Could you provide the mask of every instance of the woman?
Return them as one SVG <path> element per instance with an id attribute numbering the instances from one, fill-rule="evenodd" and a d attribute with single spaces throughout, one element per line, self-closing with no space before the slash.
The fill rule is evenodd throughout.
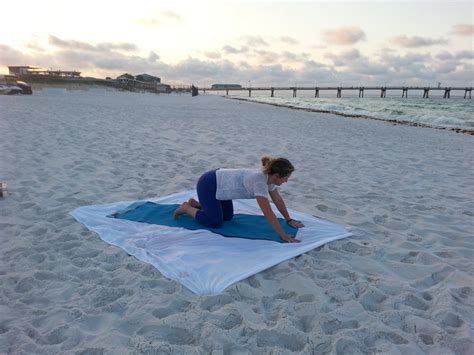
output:
<path id="1" fill-rule="evenodd" d="M 294 228 L 305 227 L 302 223 L 291 218 L 283 200 L 276 187 L 286 183 L 294 169 L 291 163 L 286 158 L 279 158 L 261 157 L 262 169 L 220 169 L 208 171 L 201 176 L 197 184 L 197 191 L 199 202 L 192 198 L 180 206 L 173 215 L 176 220 L 180 215 L 187 214 L 194 218 L 201 224 L 211 228 L 217 228 L 222 227 L 224 221 L 230 221 L 233 216 L 233 199 L 250 199 L 255 198 L 264 215 L 277 234 L 284 240 L 291 243 L 300 242 L 291 236 L 286 234 L 280 225 L 269 203 L 268 194 L 288 224 Z"/>

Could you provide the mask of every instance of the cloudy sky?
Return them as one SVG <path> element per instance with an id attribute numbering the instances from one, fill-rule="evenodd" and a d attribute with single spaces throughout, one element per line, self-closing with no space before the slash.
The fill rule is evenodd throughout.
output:
<path id="1" fill-rule="evenodd" d="M 82 71 L 82 76 L 115 77 L 125 72 L 133 74 L 147 73 L 161 77 L 163 82 L 173 84 L 194 84 L 204 86 L 214 83 L 239 83 L 243 85 L 402 85 L 473 85 L 474 79 L 473 67 L 474 53 L 473 1 L 434 0 L 360 1 L 298 1 L 232 0 L 158 1 L 136 0 L 123 2 L 103 0 L 26 0 L 19 2 L 8 1 L 1 4 L 0 73 L 8 73 L 7 65 L 29 65 L 53 69 Z"/>

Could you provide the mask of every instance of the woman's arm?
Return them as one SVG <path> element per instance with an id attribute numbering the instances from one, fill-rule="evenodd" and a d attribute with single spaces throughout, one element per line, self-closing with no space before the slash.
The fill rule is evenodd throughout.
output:
<path id="1" fill-rule="evenodd" d="M 300 241 L 286 234 L 283 229 L 280 225 L 276 216 L 273 211 L 269 202 L 267 198 L 262 196 L 256 196 L 256 200 L 264 215 L 277 234 L 283 239 L 291 243 L 300 242 Z"/>
<path id="2" fill-rule="evenodd" d="M 274 203 L 289 225 L 294 228 L 298 228 L 305 227 L 303 226 L 305 225 L 298 221 L 291 219 L 283 199 L 276 188 L 274 190 L 269 192 L 271 198 Z"/>

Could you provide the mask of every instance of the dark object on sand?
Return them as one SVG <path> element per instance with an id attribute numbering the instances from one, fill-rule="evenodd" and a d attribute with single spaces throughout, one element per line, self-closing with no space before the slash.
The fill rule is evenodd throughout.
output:
<path id="1" fill-rule="evenodd" d="M 191 88 L 192 96 L 195 97 L 193 96 L 198 96 L 198 87 L 195 87 L 193 84 Z"/>
<path id="2" fill-rule="evenodd" d="M 18 87 L 20 87 L 22 90 L 22 94 L 27 95 L 31 95 L 32 93 L 32 89 L 30 85 L 22 81 L 17 81 L 16 83 Z"/>
<path id="3" fill-rule="evenodd" d="M 0 95 L 17 95 L 15 94 L 32 95 L 32 90 L 30 85 L 22 81 L 17 81 L 15 76 L 11 75 L 0 75 Z"/>

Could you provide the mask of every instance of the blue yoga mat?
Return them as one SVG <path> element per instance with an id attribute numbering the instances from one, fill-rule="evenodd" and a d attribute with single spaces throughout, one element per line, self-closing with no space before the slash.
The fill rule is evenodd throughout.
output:
<path id="1" fill-rule="evenodd" d="M 203 229 L 208 230 L 226 237 L 234 237 L 239 238 L 268 240 L 283 243 L 288 243 L 280 238 L 273 229 L 264 216 L 241 214 L 235 214 L 231 221 L 225 221 L 223 227 L 217 229 L 206 227 L 200 224 L 188 215 L 182 215 L 177 221 L 173 217 L 173 213 L 180 206 L 177 204 L 158 204 L 150 202 L 138 202 L 129 206 L 124 210 L 117 212 L 107 217 L 129 220 L 131 221 L 162 225 L 172 227 L 179 227 L 194 230 Z M 279 222 L 286 234 L 296 237 L 297 230 L 287 225 L 284 219 L 278 218 Z"/>

